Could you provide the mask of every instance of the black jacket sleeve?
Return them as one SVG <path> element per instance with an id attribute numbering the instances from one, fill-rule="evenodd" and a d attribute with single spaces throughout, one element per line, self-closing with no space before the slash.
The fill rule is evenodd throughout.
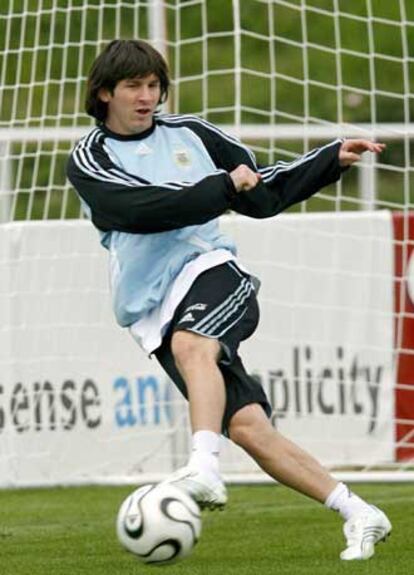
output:
<path id="1" fill-rule="evenodd" d="M 321 148 L 316 149 L 288 164 L 280 163 L 270 168 L 257 168 L 263 179 L 254 189 L 238 194 L 231 206 L 234 211 L 256 218 L 264 218 L 276 215 L 293 205 L 308 199 L 322 188 L 338 180 L 342 172 L 338 158 L 341 141 L 337 141 Z"/>
<path id="2" fill-rule="evenodd" d="M 231 210 L 255 218 L 264 218 L 276 215 L 291 206 L 309 198 L 322 188 L 337 181 L 340 177 L 343 170 L 339 164 L 339 150 L 342 140 L 337 140 L 322 147 L 313 150 L 291 162 L 278 162 L 275 166 L 263 167 L 258 167 L 254 156 L 248 148 L 235 139 L 206 122 L 200 123 L 193 119 L 192 128 L 201 137 L 217 167 L 225 170 L 229 173 L 242 163 L 262 174 L 262 179 L 256 187 L 248 191 L 237 193 L 231 204 Z"/>
<path id="3" fill-rule="evenodd" d="M 154 185 L 143 179 L 123 171 L 112 162 L 101 142 L 97 137 L 93 143 L 81 141 L 71 154 L 67 166 L 67 174 L 68 178 L 91 211 L 91 218 L 95 226 L 102 231 L 115 230 L 133 233 L 147 233 L 160 232 L 197 224 L 202 224 L 217 217 L 229 209 L 235 190 L 230 176 L 223 170 L 208 176 L 195 184 L 169 183 L 160 186 Z"/>

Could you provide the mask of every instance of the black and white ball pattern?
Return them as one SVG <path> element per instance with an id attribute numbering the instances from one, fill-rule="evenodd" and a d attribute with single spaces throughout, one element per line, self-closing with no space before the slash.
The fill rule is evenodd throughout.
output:
<path id="1" fill-rule="evenodd" d="M 137 489 L 126 498 L 120 507 L 117 518 L 117 535 L 121 544 L 141 561 L 145 563 L 166 563 L 173 562 L 188 556 L 199 539 L 201 531 L 201 519 L 200 510 L 196 502 L 186 493 L 173 485 L 166 484 L 146 485 Z"/>

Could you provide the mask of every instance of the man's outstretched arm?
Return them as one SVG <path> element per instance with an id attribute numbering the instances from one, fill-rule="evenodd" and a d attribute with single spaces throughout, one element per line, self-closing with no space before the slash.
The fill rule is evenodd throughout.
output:
<path id="1" fill-rule="evenodd" d="M 254 169 L 247 165 L 240 165 L 234 170 L 230 174 L 236 189 L 239 193 L 231 206 L 234 211 L 256 218 L 263 218 L 273 216 L 293 205 L 307 199 L 324 187 L 338 180 L 342 172 L 353 164 L 361 159 L 361 154 L 367 151 L 373 153 L 381 153 L 386 145 L 363 139 L 350 139 L 344 141 L 338 140 L 320 148 L 311 151 L 290 163 L 284 162 L 279 162 L 274 166 Z"/>

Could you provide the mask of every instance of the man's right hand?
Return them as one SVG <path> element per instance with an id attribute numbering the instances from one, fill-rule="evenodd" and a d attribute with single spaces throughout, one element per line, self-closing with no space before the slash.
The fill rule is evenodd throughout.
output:
<path id="1" fill-rule="evenodd" d="M 253 188 L 258 184 L 261 179 L 261 175 L 258 173 L 250 169 L 247 165 L 241 164 L 234 170 L 230 172 L 230 176 L 237 192 L 243 191 L 247 191 Z"/>

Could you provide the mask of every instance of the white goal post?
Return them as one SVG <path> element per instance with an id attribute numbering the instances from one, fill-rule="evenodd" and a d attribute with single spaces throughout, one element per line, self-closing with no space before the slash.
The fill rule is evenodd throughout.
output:
<path id="1" fill-rule="evenodd" d="M 90 223 L 84 220 L 77 197 L 65 178 L 65 162 L 72 145 L 93 126 L 83 109 L 85 82 L 90 65 L 103 46 L 115 37 L 149 39 L 169 60 L 173 85 L 166 111 L 198 114 L 249 144 L 261 164 L 287 161 L 336 137 L 369 137 L 388 144 L 382 156 L 367 156 L 338 183 L 280 217 L 262 222 L 224 215 L 221 226 L 238 241 L 242 262 L 263 280 L 260 296 L 262 319 L 256 337 L 242 346 L 247 365 L 263 383 L 274 409 L 272 424 L 316 455 L 340 478 L 357 481 L 410 481 L 414 479 L 414 330 L 413 100 L 410 79 L 414 63 L 414 4 L 403 0 L 390 3 L 308 0 L 96 0 L 8 0 L 0 5 L 0 486 L 135 482 L 160 478 L 187 460 L 189 428 L 186 405 L 154 361 L 143 356 L 130 337 L 113 322 L 107 283 L 106 256 Z M 230 481 L 267 481 L 266 477 L 241 452 L 224 441 L 222 467 Z"/>

